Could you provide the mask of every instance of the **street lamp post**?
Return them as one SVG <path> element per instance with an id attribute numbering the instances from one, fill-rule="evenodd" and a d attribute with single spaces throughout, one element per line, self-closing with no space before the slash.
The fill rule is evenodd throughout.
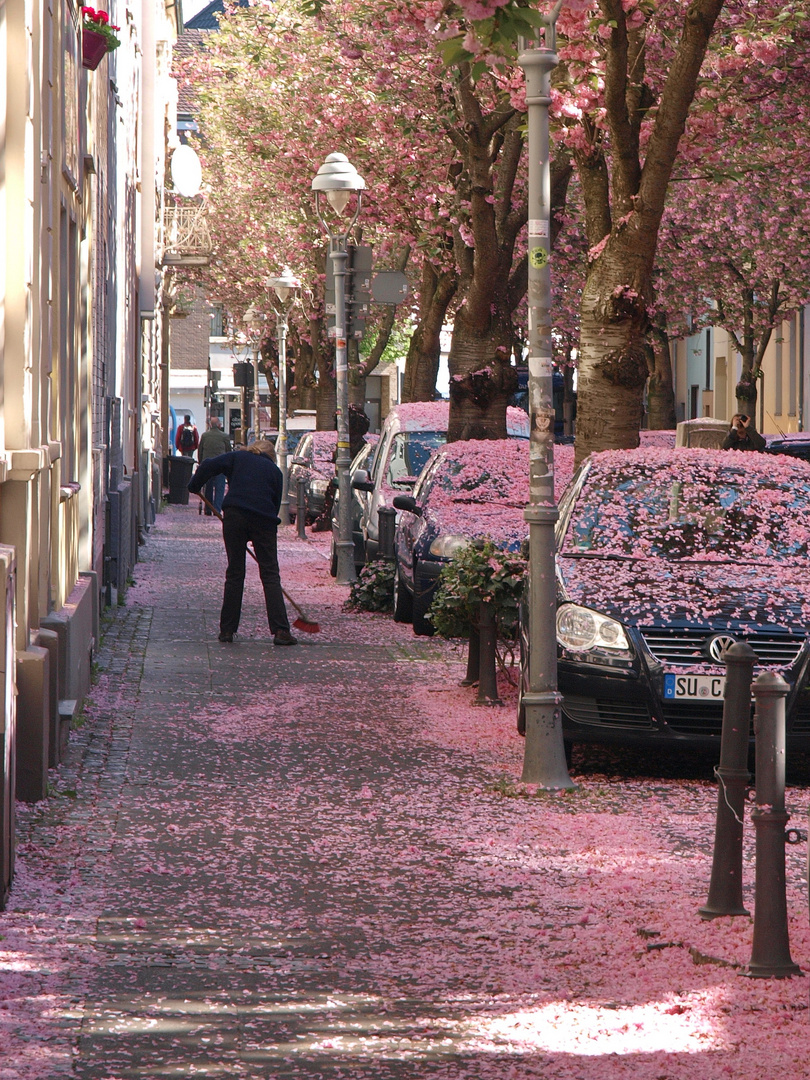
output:
<path id="1" fill-rule="evenodd" d="M 317 216 L 330 242 L 329 256 L 332 263 L 335 297 L 335 338 L 337 409 L 337 441 L 336 464 L 339 497 L 337 555 L 337 583 L 350 584 L 356 580 L 352 531 L 349 468 L 351 458 L 348 419 L 348 356 L 346 334 L 347 319 L 346 302 L 346 279 L 348 268 L 347 238 L 357 219 L 360 210 L 365 182 L 343 154 L 331 153 L 320 168 L 312 183 L 312 189 L 315 193 Z M 358 195 L 353 215 L 344 229 L 334 231 L 323 216 L 320 193 L 324 195 L 338 218 L 345 214 L 353 194 Z"/>
<path id="2" fill-rule="evenodd" d="M 253 381 L 253 425 L 255 438 L 261 438 L 259 379 L 258 359 L 261 340 L 261 321 L 263 316 L 256 312 L 251 305 L 244 314 L 243 321 L 246 325 L 252 353 Z"/>
<path id="3" fill-rule="evenodd" d="M 276 457 L 283 476 L 283 490 L 280 511 L 281 525 L 288 525 L 290 521 L 289 512 L 289 478 L 288 474 L 286 356 L 286 345 L 289 311 L 300 289 L 300 282 L 286 267 L 281 276 L 270 281 L 280 304 L 276 309 L 277 319 L 278 361 L 278 393 L 279 397 L 278 418 L 278 435 L 276 443 Z"/>
<path id="4" fill-rule="evenodd" d="M 550 244 L 550 182 L 549 137 L 550 73 L 557 63 L 555 27 L 563 0 L 558 0 L 552 12 L 543 18 L 543 41 L 522 49 L 518 60 L 525 73 L 528 120 L 529 183 L 528 195 L 528 311 L 530 446 L 530 502 L 523 515 L 529 526 L 529 655 L 528 690 L 523 696 L 526 724 L 522 781 L 553 790 L 573 788 L 566 764 L 561 719 L 561 699 L 557 686 L 555 526 L 558 516 L 554 493 L 554 424 L 549 256 Z"/>

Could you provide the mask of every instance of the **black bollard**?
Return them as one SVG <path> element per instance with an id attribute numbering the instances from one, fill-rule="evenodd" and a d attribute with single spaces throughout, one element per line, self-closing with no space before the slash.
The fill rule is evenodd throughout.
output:
<path id="1" fill-rule="evenodd" d="M 480 604 L 479 627 L 479 689 L 474 704 L 479 705 L 499 705 L 504 704 L 498 695 L 496 668 L 496 628 L 493 604 L 491 600 L 482 600 Z"/>
<path id="2" fill-rule="evenodd" d="M 780 675 L 770 672 L 762 672 L 752 685 L 756 704 L 754 722 L 756 745 L 756 797 L 752 818 L 755 828 L 756 856 L 754 928 L 751 960 L 743 973 L 752 977 L 766 978 L 770 977 L 783 978 L 801 974 L 800 967 L 793 962 L 790 955 L 787 919 L 785 857 L 786 827 L 789 816 L 785 810 L 785 699 L 790 687 Z"/>
<path id="3" fill-rule="evenodd" d="M 745 795 L 751 779 L 747 766 L 750 733 L 751 685 L 756 655 L 747 643 L 736 643 L 723 653 L 727 671 L 721 736 L 720 765 L 714 770 L 719 783 L 712 871 L 707 902 L 698 911 L 705 920 L 725 915 L 748 915 L 742 896 L 742 854 Z"/>
<path id="4" fill-rule="evenodd" d="M 306 488 L 307 482 L 304 477 L 298 475 L 296 485 L 296 519 L 297 537 L 300 539 L 307 539 L 306 532 Z"/>
<path id="5" fill-rule="evenodd" d="M 378 558 L 388 561 L 395 561 L 395 529 L 397 512 L 393 507 L 381 506 L 378 510 Z"/>
<path id="6" fill-rule="evenodd" d="M 480 660 L 480 642 L 479 631 L 477 627 L 471 627 L 469 634 L 468 645 L 467 670 L 464 678 L 459 685 L 464 686 L 471 686 L 475 685 L 479 682 Z"/>

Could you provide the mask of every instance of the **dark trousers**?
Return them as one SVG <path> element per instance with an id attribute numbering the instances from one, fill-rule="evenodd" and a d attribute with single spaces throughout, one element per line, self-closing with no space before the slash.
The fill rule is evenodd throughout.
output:
<path id="1" fill-rule="evenodd" d="M 220 622 L 220 631 L 224 633 L 236 633 L 240 621 L 246 565 L 247 543 L 251 542 L 257 558 L 264 593 L 269 628 L 273 634 L 282 629 L 289 629 L 289 623 L 281 587 L 277 553 L 277 525 L 264 517 L 232 506 L 224 511 L 223 534 L 228 560 Z"/>

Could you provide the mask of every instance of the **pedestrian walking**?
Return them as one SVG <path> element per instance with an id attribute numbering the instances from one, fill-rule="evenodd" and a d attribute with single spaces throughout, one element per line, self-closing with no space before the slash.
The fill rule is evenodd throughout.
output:
<path id="1" fill-rule="evenodd" d="M 246 566 L 247 544 L 252 543 L 264 592 L 268 623 L 276 646 L 296 645 L 298 640 L 291 634 L 280 579 L 277 551 L 277 527 L 280 522 L 278 512 L 282 496 L 283 476 L 275 461 L 275 449 L 271 441 L 260 439 L 244 450 L 225 453 L 201 463 L 188 486 L 190 492 L 198 494 L 210 478 L 221 474 L 227 478 L 228 488 L 223 503 L 223 536 L 228 560 L 220 620 L 219 641 L 232 642 L 240 623 Z"/>
<path id="2" fill-rule="evenodd" d="M 175 440 L 175 444 L 176 448 L 183 456 L 192 458 L 199 445 L 200 440 L 196 426 L 192 424 L 190 414 L 184 415 L 184 423 L 178 428 Z"/>
<path id="3" fill-rule="evenodd" d="M 230 452 L 232 448 L 230 440 L 222 429 L 222 424 L 218 417 L 212 417 L 209 422 L 209 429 L 201 436 L 197 453 L 199 464 L 209 459 Z M 221 514 L 226 485 L 226 477 L 222 472 L 207 481 L 204 492 L 205 497 L 214 507 Z M 206 506 L 204 511 L 206 516 L 213 516 L 212 510 Z"/>
<path id="4" fill-rule="evenodd" d="M 722 445 L 723 449 L 754 451 L 764 450 L 766 443 L 765 438 L 751 426 L 751 418 L 744 414 L 735 414 L 732 418 L 729 431 Z"/>

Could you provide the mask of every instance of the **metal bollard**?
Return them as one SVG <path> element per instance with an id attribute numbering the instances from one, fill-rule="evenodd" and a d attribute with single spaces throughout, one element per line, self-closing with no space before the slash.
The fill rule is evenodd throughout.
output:
<path id="1" fill-rule="evenodd" d="M 395 561 L 395 529 L 397 512 L 393 507 L 381 506 L 378 510 L 378 535 L 379 539 L 378 550 L 378 558 L 388 561 Z"/>
<path id="2" fill-rule="evenodd" d="M 296 485 L 296 519 L 297 537 L 300 539 L 307 539 L 306 532 L 306 490 L 307 482 L 304 477 L 298 475 Z"/>
<path id="3" fill-rule="evenodd" d="M 751 685 L 756 654 L 747 643 L 736 643 L 723 653 L 727 671 L 721 739 L 720 764 L 715 770 L 718 781 L 718 796 L 712 871 L 707 903 L 698 909 L 704 920 L 724 915 L 748 915 L 742 896 L 742 852 L 745 799 L 751 777 L 747 767 L 750 732 Z"/>
<path id="4" fill-rule="evenodd" d="M 480 642 L 479 631 L 477 627 L 472 627 L 469 634 L 468 647 L 467 668 L 465 677 L 460 684 L 462 686 L 471 686 L 475 685 L 479 682 L 480 660 Z"/>
<path id="5" fill-rule="evenodd" d="M 785 699 L 790 687 L 781 676 L 771 672 L 763 672 L 754 680 L 753 691 L 756 703 L 754 721 L 756 744 L 756 804 L 752 813 L 756 842 L 755 904 L 752 958 L 743 973 L 751 977 L 789 977 L 802 973 L 790 956 L 787 919 L 785 855 L 786 832 L 785 827 L 789 817 L 785 810 Z"/>
<path id="6" fill-rule="evenodd" d="M 496 669 L 496 630 L 494 608 L 491 600 L 482 600 L 480 604 L 479 629 L 479 690 L 474 705 L 499 705 L 504 704 L 498 695 Z"/>

